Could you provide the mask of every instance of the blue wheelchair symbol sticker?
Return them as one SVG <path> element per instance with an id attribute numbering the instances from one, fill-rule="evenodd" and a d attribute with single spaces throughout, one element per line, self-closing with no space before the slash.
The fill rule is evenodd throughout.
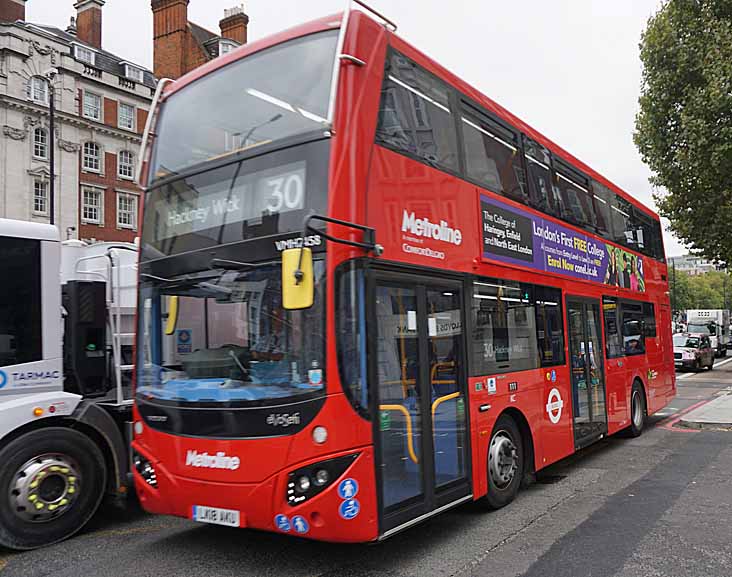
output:
<path id="1" fill-rule="evenodd" d="M 287 516 L 282 514 L 277 514 L 274 519 L 275 525 L 278 529 L 284 532 L 288 532 L 291 530 L 291 526 L 290 521 Z"/>
<path id="2" fill-rule="evenodd" d="M 309 525 L 303 516 L 297 516 L 293 517 L 292 521 L 292 525 L 295 531 L 300 534 L 304 534 L 308 533 L 309 529 Z"/>
<path id="3" fill-rule="evenodd" d="M 556 382 L 557 377 L 556 370 L 552 370 L 551 373 L 551 380 L 552 382 Z"/>
<path id="4" fill-rule="evenodd" d="M 358 516 L 360 512 L 360 504 L 357 499 L 353 498 L 342 502 L 339 508 L 339 513 L 341 517 L 347 520 L 351 520 Z"/>
<path id="5" fill-rule="evenodd" d="M 0 388 L 3 388 L 7 383 L 7 376 L 5 372 L 1 370 L 0 371 Z"/>
<path id="6" fill-rule="evenodd" d="M 354 479 L 350 478 L 346 478 L 339 484 L 338 489 L 338 493 L 341 499 L 351 499 L 357 495 L 359 487 L 358 482 Z"/>

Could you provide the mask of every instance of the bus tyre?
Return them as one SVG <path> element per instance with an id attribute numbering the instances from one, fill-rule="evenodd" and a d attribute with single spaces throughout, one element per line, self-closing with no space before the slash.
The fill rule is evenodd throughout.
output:
<path id="1" fill-rule="evenodd" d="M 487 464 L 488 490 L 487 494 L 484 498 L 485 505 L 491 509 L 498 509 L 513 501 L 517 494 L 522 481 L 524 469 L 524 451 L 520 431 L 514 420 L 506 414 L 500 416 L 494 427 L 488 448 Z"/>
<path id="2" fill-rule="evenodd" d="M 0 450 L 0 545 L 14 550 L 27 550 L 49 545 L 70 537 L 85 525 L 97 509 L 102 498 L 106 481 L 106 468 L 104 458 L 98 446 L 89 438 L 76 430 L 59 427 L 50 427 L 29 432 L 15 439 Z"/>
<path id="3" fill-rule="evenodd" d="M 629 437 L 636 437 L 640 436 L 645 425 L 646 417 L 646 405 L 645 396 L 641 385 L 637 381 L 632 385 L 631 396 L 631 425 L 626 430 Z"/>

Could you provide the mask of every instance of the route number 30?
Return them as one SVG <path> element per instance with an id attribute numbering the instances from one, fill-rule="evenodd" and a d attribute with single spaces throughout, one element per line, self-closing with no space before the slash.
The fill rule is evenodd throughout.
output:
<path id="1" fill-rule="evenodd" d="M 267 180 L 266 183 L 270 190 L 270 197 L 266 209 L 273 213 L 290 210 L 294 210 L 303 208 L 304 194 L 304 184 L 302 175 L 295 173 L 287 176 L 280 177 Z"/>

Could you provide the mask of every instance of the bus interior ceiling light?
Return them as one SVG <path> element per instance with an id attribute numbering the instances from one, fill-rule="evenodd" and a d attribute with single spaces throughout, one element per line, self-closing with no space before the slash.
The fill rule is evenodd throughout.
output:
<path id="1" fill-rule="evenodd" d="M 322 123 L 327 123 L 326 119 L 321 117 L 316 114 L 299 107 L 293 106 L 287 102 L 253 88 L 247 88 L 246 93 L 252 96 L 293 113 L 299 114 L 311 120 Z M 267 121 L 272 122 L 273 120 Z"/>

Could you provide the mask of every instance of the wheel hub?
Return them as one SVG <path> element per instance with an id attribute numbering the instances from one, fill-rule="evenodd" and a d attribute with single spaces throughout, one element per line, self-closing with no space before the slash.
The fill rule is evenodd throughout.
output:
<path id="1" fill-rule="evenodd" d="M 46 522 L 58 517 L 70 509 L 80 493 L 81 481 L 77 466 L 68 456 L 61 454 L 45 454 L 26 462 L 15 474 L 10 489 L 9 499 L 11 508 L 19 518 L 29 522 Z"/>
<path id="2" fill-rule="evenodd" d="M 518 456 L 516 447 L 510 435 L 505 431 L 499 431 L 492 438 L 489 450 L 489 472 L 494 483 L 499 488 L 504 488 L 511 483 L 516 473 L 518 466 Z"/>

